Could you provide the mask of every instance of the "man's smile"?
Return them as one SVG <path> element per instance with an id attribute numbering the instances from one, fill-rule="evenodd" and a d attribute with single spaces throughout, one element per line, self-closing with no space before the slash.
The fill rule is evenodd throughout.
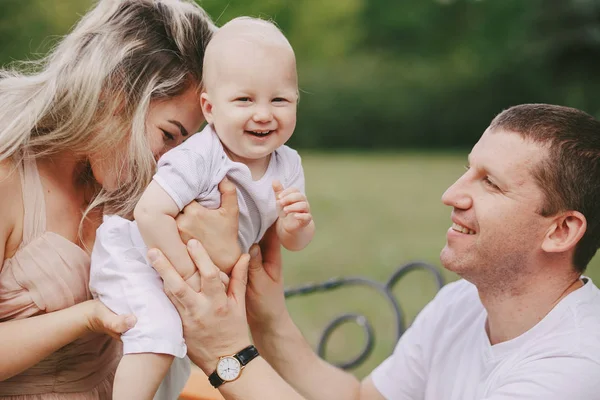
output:
<path id="1" fill-rule="evenodd" d="M 472 235 L 476 234 L 475 233 L 475 231 L 463 226 L 456 223 L 453 223 L 452 226 L 452 230 L 462 233 Z"/>

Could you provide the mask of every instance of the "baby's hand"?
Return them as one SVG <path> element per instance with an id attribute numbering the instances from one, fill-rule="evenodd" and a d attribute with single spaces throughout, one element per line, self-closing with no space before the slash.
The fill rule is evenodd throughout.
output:
<path id="1" fill-rule="evenodd" d="M 282 184 L 278 181 L 273 181 L 273 189 L 275 193 L 277 205 L 278 216 L 283 229 L 288 233 L 294 233 L 309 225 L 312 220 L 312 216 L 310 212 L 310 207 L 306 196 L 297 189 L 292 187 L 284 190 Z"/>

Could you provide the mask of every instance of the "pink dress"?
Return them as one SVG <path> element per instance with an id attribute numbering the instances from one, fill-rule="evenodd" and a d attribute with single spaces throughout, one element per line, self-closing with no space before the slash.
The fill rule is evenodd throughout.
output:
<path id="1" fill-rule="evenodd" d="M 30 317 L 63 309 L 92 298 L 88 287 L 90 263 L 89 255 L 78 246 L 58 234 L 46 231 L 46 222 L 44 194 L 35 161 L 27 159 L 19 169 L 23 191 L 24 211 L 24 224 L 23 241 L 13 257 L 4 261 L 0 268 L 0 322 Z M 121 356 L 121 344 L 106 335 L 89 334 L 63 347 L 45 359 L 20 374 L 0 382 L 0 399 L 22 400 L 97 400 L 111 399 L 114 373 Z"/>

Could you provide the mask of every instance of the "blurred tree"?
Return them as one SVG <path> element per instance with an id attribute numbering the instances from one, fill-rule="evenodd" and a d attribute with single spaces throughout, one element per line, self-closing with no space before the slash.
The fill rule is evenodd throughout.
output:
<path id="1" fill-rule="evenodd" d="M 339 148 L 450 147 L 471 145 L 495 114 L 508 106 L 525 102 L 549 102 L 577 107 L 595 114 L 600 114 L 600 79 L 594 71 L 600 57 L 600 0 L 319 0 L 197 0 L 219 25 L 241 14 L 273 19 L 289 38 L 297 53 L 301 90 L 297 133 L 292 138 L 293 146 L 335 149 Z M 0 64 L 33 57 L 46 51 L 93 4 L 93 0 L 0 0 Z"/>
<path id="2" fill-rule="evenodd" d="M 77 20 L 92 4 L 92 0 L 54 0 L 50 1 L 38 0 L 1 0 L 0 8 L 2 13 L 0 20 L 0 65 L 5 65 L 13 61 L 35 58 L 45 55 L 58 38 L 65 34 Z"/>
<path id="3" fill-rule="evenodd" d="M 600 80 L 597 76 L 596 67 L 600 62 L 600 0 L 546 0 L 538 13 L 536 21 L 537 32 L 536 41 L 540 50 L 547 62 L 550 79 L 549 84 L 556 96 L 569 104 L 576 104 L 580 107 L 596 113 L 600 113 L 600 99 L 597 95 L 600 85 Z"/>

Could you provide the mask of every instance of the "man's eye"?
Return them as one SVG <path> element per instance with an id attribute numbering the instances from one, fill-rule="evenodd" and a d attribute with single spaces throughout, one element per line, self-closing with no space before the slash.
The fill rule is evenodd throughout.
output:
<path id="1" fill-rule="evenodd" d="M 172 134 L 168 132 L 163 129 L 160 129 L 162 132 L 165 139 L 173 141 L 174 139 L 175 141 L 175 136 Z"/>
<path id="2" fill-rule="evenodd" d="M 492 188 L 497 190 L 499 189 L 497 185 L 496 185 L 486 176 L 484 179 L 484 183 L 488 186 Z"/>

